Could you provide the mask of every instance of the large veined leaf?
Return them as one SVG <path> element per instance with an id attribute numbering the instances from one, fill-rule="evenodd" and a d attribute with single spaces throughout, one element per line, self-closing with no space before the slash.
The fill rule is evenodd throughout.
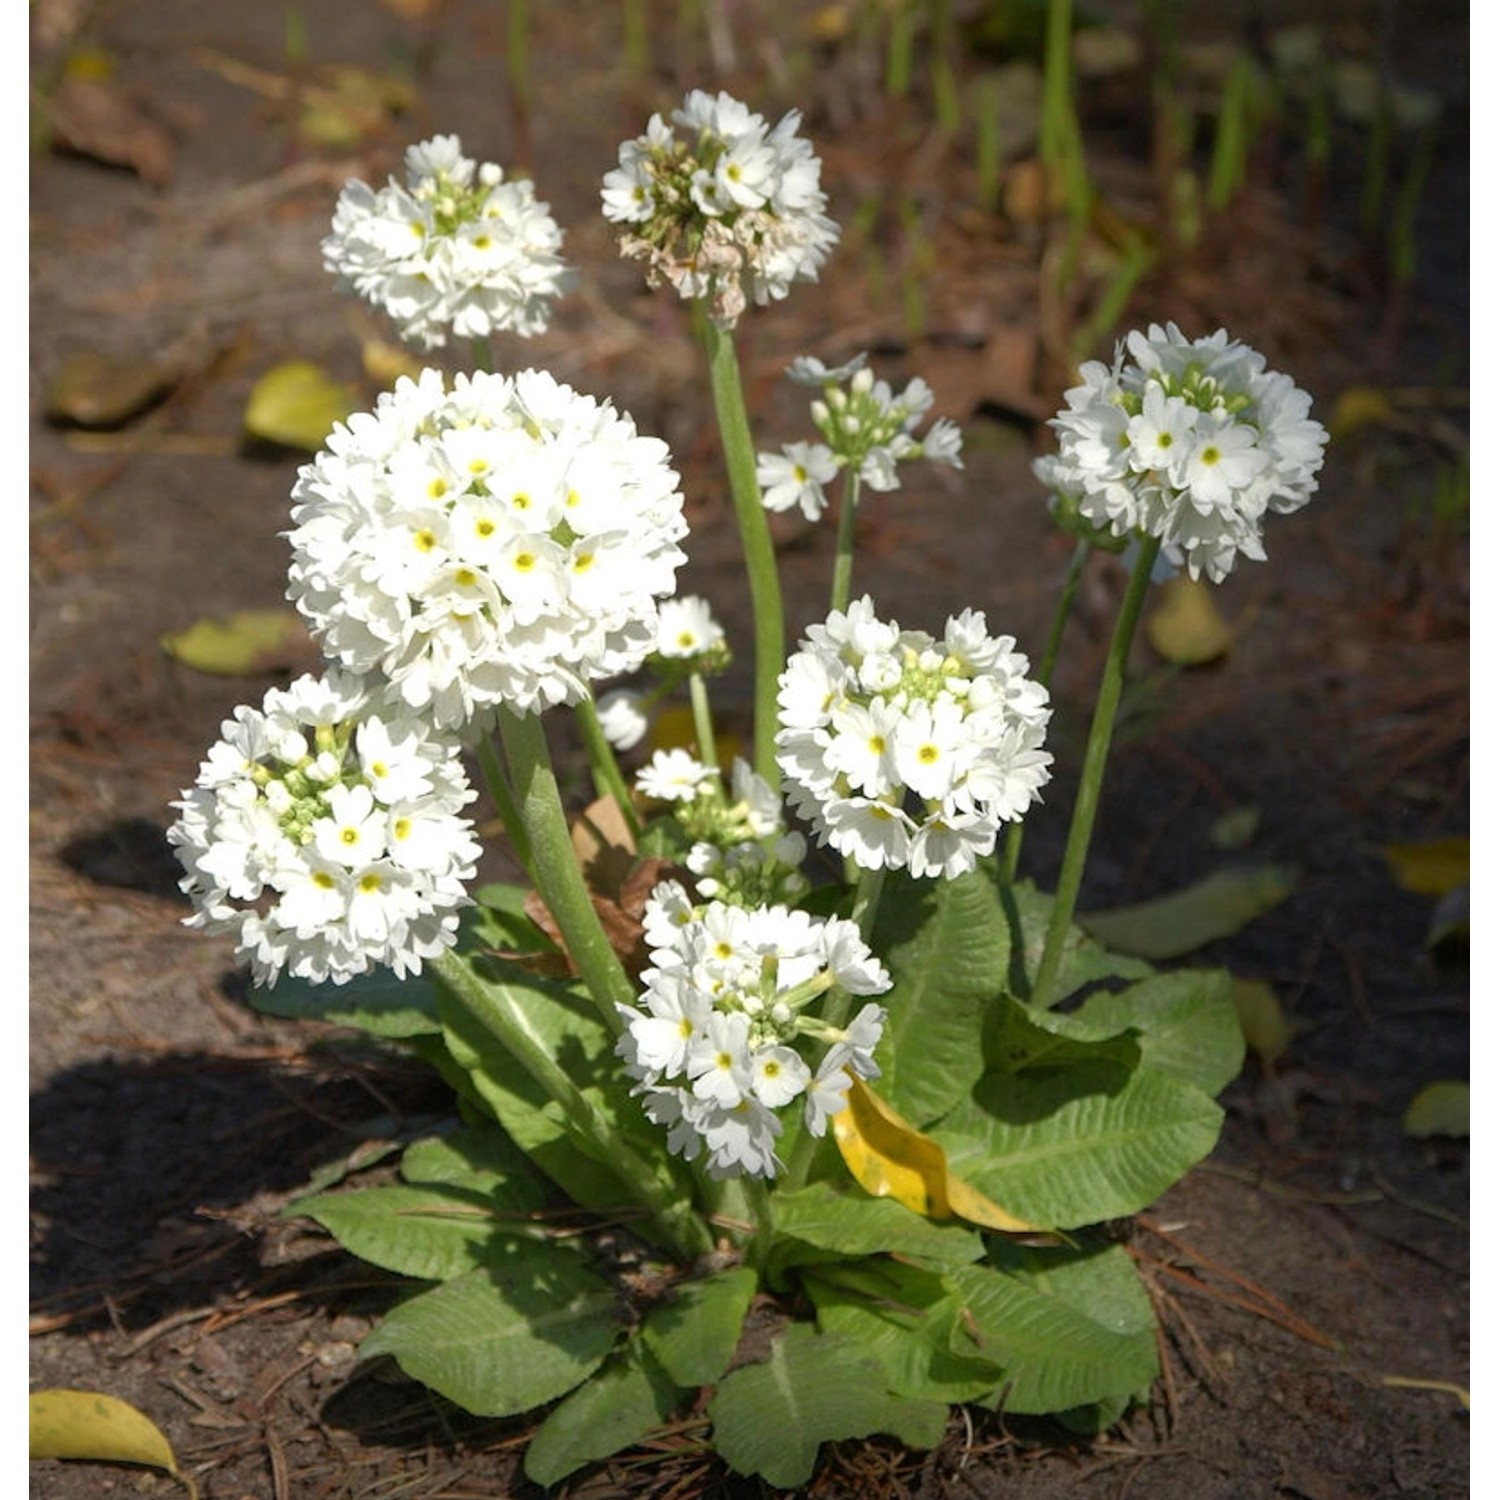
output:
<path id="1" fill-rule="evenodd" d="M 1115 1397 L 1127 1397 L 1148 1387 L 1158 1373 L 1154 1312 L 1127 1253 L 1118 1245 L 1099 1249 L 1005 1249 L 1006 1266 L 979 1265 L 957 1269 L 950 1278 L 964 1298 L 965 1312 L 955 1331 L 954 1352 L 994 1360 L 1006 1371 L 997 1403 L 1009 1411 L 1032 1414 L 1051 1413 Z"/>
<path id="2" fill-rule="evenodd" d="M 1029 977 L 1036 974 L 1044 951 L 1054 898 L 1038 891 L 1030 882 L 1020 882 L 999 895 L 1013 938 L 1012 977 L 1011 992 L 1024 999 L 1029 995 Z M 1051 997 L 1054 1005 L 1091 983 L 1110 978 L 1142 979 L 1155 972 L 1149 963 L 1120 951 L 1110 951 L 1075 925 L 1068 931 Z M 1024 986 L 1013 978 L 1017 973 L 1028 977 Z"/>
<path id="3" fill-rule="evenodd" d="M 1130 1027 L 1136 1034 L 1143 1063 L 1151 1069 L 1196 1085 L 1213 1096 L 1237 1076 L 1244 1061 L 1245 1044 L 1235 1005 L 1230 975 L 1225 970 L 1189 970 L 1157 975 L 1122 992 L 1092 994 L 1068 1020 L 1106 1034 Z"/>
<path id="4" fill-rule="evenodd" d="M 483 1193 L 494 1193 L 515 1176 L 535 1173 L 531 1163 L 497 1125 L 474 1125 L 452 1130 L 445 1134 L 417 1141 L 406 1148 L 401 1161 L 401 1173 L 406 1182 L 413 1184 L 445 1184 Z"/>
<path id="5" fill-rule="evenodd" d="M 1009 930 L 992 880 L 976 871 L 952 881 L 918 882 L 902 875 L 887 876 L 875 931 L 894 983 L 880 999 L 888 1014 L 876 1057 L 881 1069 L 881 1091 L 891 1104 L 919 1129 L 944 1115 L 977 1081 L 985 1068 L 977 1040 L 988 1004 L 1006 985 L 1011 953 Z"/>
<path id="6" fill-rule="evenodd" d="M 718 1382 L 734 1356 L 757 1283 L 755 1271 L 739 1266 L 701 1280 L 685 1282 L 675 1288 L 673 1298 L 650 1311 L 641 1332 L 646 1346 L 677 1385 L 689 1389 Z"/>
<path id="7" fill-rule="evenodd" d="M 398 978 L 391 970 L 383 968 L 355 978 L 342 985 L 318 984 L 284 974 L 273 987 L 251 989 L 250 1003 L 262 1013 L 290 1019 L 315 1020 L 355 1028 L 390 1040 L 441 1032 L 432 980 L 421 976 Z"/>
<path id="8" fill-rule="evenodd" d="M 946 1150 L 951 1168 L 978 1189 L 1031 1221 L 1063 1230 L 1132 1214 L 1143 1209 L 1213 1149 L 1223 1113 L 1199 1088 L 1148 1068 L 1129 1069 L 1109 1061 L 1010 1074 L 992 1074 L 931 1134 Z"/>
<path id="9" fill-rule="evenodd" d="M 1082 1062 L 1113 1061 L 1130 1069 L 1140 1060 L 1140 1045 L 1123 1025 L 1112 1028 L 1083 1024 L 1070 1015 L 1036 1010 L 1007 995 L 998 997 L 988 1016 L 984 1037 L 984 1054 L 993 1071 L 1010 1075 L 1028 1069 L 1065 1067 Z"/>
<path id="10" fill-rule="evenodd" d="M 407 1374 L 476 1415 L 501 1416 L 528 1410 L 561 1396 L 582 1382 L 604 1359 L 620 1335 L 615 1294 L 567 1245 L 555 1240 L 542 1244 L 517 1239 L 505 1242 L 504 1253 L 481 1268 L 417 1294 L 393 1310 L 361 1344 L 362 1355 L 390 1354 Z"/>
<path id="11" fill-rule="evenodd" d="M 527 1449 L 524 1461 L 526 1474 L 534 1483 L 549 1487 L 590 1462 L 606 1458 L 635 1443 L 663 1422 L 685 1394 L 637 1341 L 633 1339 L 624 1351 L 560 1402 L 541 1424 Z"/>
<path id="12" fill-rule="evenodd" d="M 957 1327 L 965 1311 L 964 1298 L 950 1282 L 937 1274 L 889 1260 L 823 1268 L 805 1275 L 803 1283 L 815 1307 L 819 1328 L 848 1336 L 882 1364 L 890 1390 L 906 1397 L 952 1403 L 981 1399 L 997 1390 L 1005 1371 L 992 1359 L 974 1353 L 958 1354 Z"/>
<path id="13" fill-rule="evenodd" d="M 380 1267 L 417 1279 L 439 1281 L 459 1276 L 492 1258 L 502 1235 L 538 1233 L 529 1215 L 547 1201 L 547 1187 L 530 1171 L 483 1193 L 460 1187 L 395 1185 L 323 1194 L 297 1201 L 296 1212 L 316 1220 L 353 1254 Z"/>
<path id="14" fill-rule="evenodd" d="M 972 1263 L 985 1253 L 977 1231 L 956 1221 L 936 1222 L 888 1197 L 873 1197 L 858 1188 L 819 1181 L 793 1193 L 777 1193 L 773 1201 L 777 1243 L 773 1256 L 776 1267 L 869 1255 L 894 1254 L 944 1267 Z"/>
<path id="15" fill-rule="evenodd" d="M 579 1205 L 589 1208 L 613 1208 L 630 1201 L 630 1195 L 606 1162 L 569 1129 L 564 1112 L 468 1010 L 440 991 L 440 1007 L 448 1050 L 468 1074 L 476 1093 L 519 1147 Z M 525 976 L 499 987 L 524 1008 L 526 1020 L 543 1047 L 566 1068 L 572 1081 L 624 1136 L 641 1139 L 649 1125 L 621 1083 L 613 1085 L 612 1042 L 592 1006 L 564 985 Z M 658 1135 L 647 1146 L 660 1151 Z"/>
<path id="16" fill-rule="evenodd" d="M 810 1479 L 821 1443 L 884 1432 L 915 1449 L 930 1449 L 942 1439 L 949 1411 L 945 1404 L 899 1397 L 887 1391 L 881 1363 L 847 1337 L 820 1333 L 805 1324 L 791 1324 L 774 1342 L 769 1361 L 736 1369 L 724 1379 L 709 1407 L 716 1450 L 737 1473 L 760 1475 L 769 1485 L 792 1490 Z"/>

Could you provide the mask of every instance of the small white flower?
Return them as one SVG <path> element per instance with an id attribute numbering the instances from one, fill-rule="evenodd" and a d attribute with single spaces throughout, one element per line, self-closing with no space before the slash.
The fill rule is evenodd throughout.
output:
<path id="1" fill-rule="evenodd" d="M 699 596 L 685 596 L 663 601 L 659 611 L 655 655 L 669 659 L 690 660 L 722 648 L 725 640 L 725 632 L 714 618 L 708 602 Z"/>
<path id="2" fill-rule="evenodd" d="M 684 749 L 656 751 L 651 760 L 637 775 L 636 787 L 644 796 L 657 801 L 690 801 L 696 797 L 699 789 L 714 773 Z"/>
<path id="3" fill-rule="evenodd" d="M 778 512 L 799 508 L 807 520 L 816 521 L 828 504 L 823 486 L 836 476 L 839 466 L 831 449 L 824 445 L 797 442 L 785 445 L 780 455 L 764 453 L 757 456 L 756 479 L 762 490 L 762 503 L 767 510 Z"/>

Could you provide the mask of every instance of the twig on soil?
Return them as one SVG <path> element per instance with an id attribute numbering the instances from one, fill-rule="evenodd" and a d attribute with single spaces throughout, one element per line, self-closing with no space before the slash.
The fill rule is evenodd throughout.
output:
<path id="1" fill-rule="evenodd" d="M 1211 1287 L 1197 1275 L 1132 1248 L 1131 1253 L 1142 1263 L 1153 1266 L 1190 1289 L 1263 1318 L 1304 1340 L 1331 1351 L 1338 1348 L 1338 1342 L 1300 1317 L 1271 1292 L 1219 1263 L 1185 1245 L 1171 1233 L 1147 1219 L 1141 1218 L 1138 1223 L 1177 1252 L 1213 1274 L 1223 1278 L 1247 1294 L 1244 1298 Z"/>

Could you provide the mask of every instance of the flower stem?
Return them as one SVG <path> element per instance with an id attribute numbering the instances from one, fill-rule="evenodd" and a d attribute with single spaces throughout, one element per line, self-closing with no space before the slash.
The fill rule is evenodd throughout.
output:
<path id="1" fill-rule="evenodd" d="M 640 837 L 641 826 L 635 806 L 612 746 L 602 730 L 594 700 L 590 697 L 578 702 L 575 710 L 577 719 L 594 774 L 597 789 L 614 798 L 634 840 Z"/>
<path id="2" fill-rule="evenodd" d="M 851 584 L 855 529 L 855 521 L 860 489 L 860 477 L 857 469 L 851 466 L 845 470 L 845 479 L 842 494 L 831 595 L 831 611 L 843 612 L 847 606 Z"/>
<path id="3" fill-rule="evenodd" d="M 523 871 L 532 884 L 536 884 L 530 841 L 521 820 L 504 767 L 492 742 L 483 738 L 478 745 L 478 759 L 488 789 L 513 851 Z"/>
<path id="4" fill-rule="evenodd" d="M 663 1241 L 686 1261 L 712 1249 L 710 1231 L 685 1199 L 681 1185 L 637 1154 L 571 1080 L 534 1024 L 522 997 L 526 992 L 504 983 L 491 983 L 480 976 L 468 962 L 449 950 L 432 961 L 432 969 L 452 996 L 561 1109 L 568 1130 L 590 1157 L 606 1163 L 637 1203 L 649 1210 Z"/>
<path id="5" fill-rule="evenodd" d="M 1038 1008 L 1049 1008 L 1083 875 L 1131 645 L 1160 546 L 1159 539 L 1144 538 L 1120 608 L 1103 671 L 1086 748 L 1081 776 L 1042 959 L 1032 986 L 1031 1004 Z"/>
<path id="6" fill-rule="evenodd" d="M 1050 687 L 1052 675 L 1085 563 L 1092 550 L 1091 543 L 1081 539 L 1076 545 L 1066 573 L 1042 658 L 1035 680 L 1043 686 Z M 1012 823 L 1007 835 L 1004 860 L 1004 880 L 1007 885 L 1013 883 L 1017 871 L 1024 830 L 1024 821 L 1019 819 Z"/>
<path id="7" fill-rule="evenodd" d="M 711 771 L 718 771 L 719 765 L 706 680 L 700 672 L 692 672 L 689 677 L 690 697 L 696 737 L 698 742 L 700 760 Z"/>
<path id="8" fill-rule="evenodd" d="M 734 506 L 739 526 L 754 615 L 754 769 L 775 790 L 781 785 L 775 750 L 778 678 L 784 664 L 784 624 L 780 585 L 774 549 L 756 475 L 756 458 L 745 405 L 738 361 L 732 332 L 716 326 L 699 303 L 694 303 L 695 319 L 709 360 L 710 381 Z"/>
<path id="9" fill-rule="evenodd" d="M 533 870 L 538 890 L 561 931 L 568 952 L 613 1037 L 624 1030 L 615 1005 L 635 1003 L 635 990 L 601 925 L 573 847 L 540 716 L 519 715 L 506 710 L 501 713 L 501 733 L 518 799 L 518 811 L 534 856 Z"/>

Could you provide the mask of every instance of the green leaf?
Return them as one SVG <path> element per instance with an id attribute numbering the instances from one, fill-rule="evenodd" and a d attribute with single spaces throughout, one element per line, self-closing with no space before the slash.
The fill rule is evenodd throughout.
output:
<path id="1" fill-rule="evenodd" d="M 1232 982 L 1231 993 L 1238 1023 L 1244 1041 L 1266 1067 L 1271 1065 L 1288 1049 L 1297 1034 L 1297 1025 L 1288 1019 L 1272 986 L 1264 981 L 1235 978 Z"/>
<path id="2" fill-rule="evenodd" d="M 1298 872 L 1287 866 L 1268 865 L 1249 868 L 1219 871 L 1185 890 L 1152 901 L 1078 918 L 1081 927 L 1113 951 L 1158 961 L 1190 954 L 1214 941 L 1234 935 L 1258 917 L 1282 902 L 1294 890 Z"/>
<path id="3" fill-rule="evenodd" d="M 982 1238 L 971 1228 L 954 1222 L 937 1223 L 889 1198 L 875 1198 L 851 1186 L 820 1182 L 791 1193 L 777 1193 L 772 1201 L 777 1237 L 772 1263 L 778 1267 L 842 1258 L 894 1253 L 944 1267 L 974 1262 L 984 1254 Z"/>
<path id="4" fill-rule="evenodd" d="M 265 1014 L 292 1019 L 313 1020 L 355 1028 L 390 1040 L 441 1032 L 433 983 L 426 977 L 399 978 L 389 969 L 379 969 L 342 985 L 318 984 L 284 974 L 272 988 L 253 988 L 249 995 L 251 1005 Z"/>
<path id="5" fill-rule="evenodd" d="M 193 1480 L 179 1471 L 172 1447 L 158 1426 L 135 1407 L 115 1397 L 91 1391 L 64 1389 L 46 1389 L 29 1393 L 29 1455 L 31 1459 L 75 1459 L 147 1465 L 163 1469 L 177 1479 L 196 1497 L 197 1491 Z"/>
<path id="6" fill-rule="evenodd" d="M 724 1379 L 709 1407 L 715 1447 L 732 1469 L 741 1474 L 754 1474 L 781 1489 L 794 1489 L 811 1478 L 820 1443 L 885 1432 L 914 1449 L 929 1449 L 943 1439 L 948 1411 L 946 1405 L 895 1396 L 887 1391 L 881 1364 L 847 1337 L 816 1332 L 805 1324 L 792 1324 L 774 1341 L 768 1362 L 739 1368 Z"/>
<path id="7" fill-rule="evenodd" d="M 440 992 L 440 1008 L 449 1052 L 468 1073 L 475 1091 L 515 1143 L 578 1204 L 586 1208 L 612 1209 L 631 1201 L 631 1195 L 604 1159 L 570 1130 L 563 1111 L 468 1010 Z M 495 970 L 517 976 L 502 986 L 525 1006 L 528 1021 L 544 1047 L 566 1068 L 572 1080 L 621 1135 L 641 1145 L 643 1154 L 663 1154 L 663 1141 L 630 1094 L 613 1055 L 613 1043 L 592 1005 L 569 987 L 530 976 L 513 965 L 496 964 Z"/>
<path id="8" fill-rule="evenodd" d="M 348 416 L 359 403 L 353 388 L 335 381 L 317 365 L 307 361 L 289 361 L 267 370 L 253 388 L 245 411 L 244 428 L 248 437 L 313 452 L 322 448 L 334 425 Z"/>
<path id="9" fill-rule="evenodd" d="M 529 1410 L 571 1391 L 601 1363 L 619 1336 L 616 1298 L 611 1288 L 590 1270 L 568 1246 L 555 1240 L 542 1244 L 514 1238 L 503 1243 L 503 1254 L 479 1269 L 422 1292 L 396 1307 L 361 1344 L 361 1355 L 391 1354 L 405 1373 L 478 1416 L 503 1416 Z"/>
<path id="10" fill-rule="evenodd" d="M 1092 994 L 1069 1019 L 1105 1034 L 1127 1028 L 1136 1032 L 1142 1063 L 1155 1071 L 1194 1084 L 1212 1097 L 1237 1076 L 1244 1062 L 1245 1043 L 1237 1014 L 1230 975 L 1224 970 L 1187 970 L 1154 976 L 1122 992 Z"/>
<path id="11" fill-rule="evenodd" d="M 1078 1063 L 1113 1061 L 1128 1069 L 1134 1067 L 1140 1059 L 1141 1046 L 1125 1026 L 1092 1026 L 1073 1015 L 1050 1011 L 1036 1011 L 1010 996 L 1001 996 L 990 1012 L 983 1040 L 984 1053 L 991 1071 L 1008 1075 L 1030 1069 L 1066 1067 Z"/>
<path id="12" fill-rule="evenodd" d="M 1403 1128 L 1408 1137 L 1425 1138 L 1435 1136 L 1468 1137 L 1470 1125 L 1470 1086 L 1468 1082 L 1444 1081 L 1427 1085 L 1413 1097 L 1403 1117 Z"/>
<path id="13" fill-rule="evenodd" d="M 555 1407 L 538 1429 L 526 1452 L 524 1463 L 527 1478 L 547 1488 L 590 1462 L 606 1458 L 635 1443 L 665 1421 L 684 1394 L 636 1340 L 631 1341 L 624 1351 Z"/>
<path id="14" fill-rule="evenodd" d="M 1008 1411 L 1029 1414 L 1053 1413 L 1116 1397 L 1127 1397 L 1149 1386 L 1158 1373 L 1155 1314 L 1124 1248 L 1040 1250 L 1001 1245 L 1004 1264 L 961 1268 L 950 1277 L 964 1297 L 966 1312 L 955 1335 L 955 1353 L 992 1359 L 1005 1369 L 1004 1385 L 996 1403 Z"/>
<path id="15" fill-rule="evenodd" d="M 302 618 L 296 611 L 284 608 L 242 610 L 230 616 L 199 619 L 184 631 L 165 634 L 160 639 L 161 650 L 167 655 L 200 672 L 223 676 L 253 676 L 303 663 L 317 654 Z"/>
<path id="16" fill-rule="evenodd" d="M 1040 966 L 1055 898 L 1037 891 L 1028 881 L 1001 892 L 1000 898 L 1012 934 L 1013 952 L 1008 990 L 1023 1000 L 1030 994 L 1029 978 Z M 1110 978 L 1143 979 L 1155 973 L 1150 965 L 1122 951 L 1110 951 L 1074 924 L 1068 931 L 1053 992 L 1054 1004 L 1090 984 Z"/>
<path id="17" fill-rule="evenodd" d="M 1145 1067 L 1130 1070 L 1107 1060 L 1061 1068 L 991 1075 L 931 1134 L 946 1150 L 953 1172 L 1031 1222 L 1066 1229 L 1133 1214 L 1146 1207 L 1215 1146 L 1223 1113 L 1199 1088 Z"/>
<path id="18" fill-rule="evenodd" d="M 526 913 L 525 904 L 529 893 L 524 887 L 494 881 L 478 888 L 472 892 L 479 909 L 476 925 L 477 935 L 491 948 L 506 948 L 523 953 L 557 952 L 556 945 Z"/>
<path id="19" fill-rule="evenodd" d="M 298 1200 L 295 1212 L 315 1219 L 355 1256 L 388 1270 L 422 1280 L 445 1281 L 463 1275 L 489 1260 L 502 1234 L 532 1231 L 527 1215 L 546 1201 L 546 1191 L 534 1177 L 521 1177 L 490 1195 L 456 1187 L 395 1185 L 322 1194 Z"/>
<path id="20" fill-rule="evenodd" d="M 690 1389 L 718 1382 L 733 1358 L 757 1283 L 755 1271 L 743 1267 L 724 1271 L 708 1278 L 679 1284 L 671 1301 L 654 1308 L 647 1317 L 641 1334 L 648 1349 L 678 1386 Z"/>
<path id="21" fill-rule="evenodd" d="M 951 1282 L 933 1273 L 892 1261 L 879 1261 L 856 1266 L 829 1267 L 806 1275 L 803 1282 L 816 1310 L 819 1327 L 827 1332 L 846 1335 L 882 1364 L 890 1390 L 901 1396 L 950 1404 L 980 1399 L 995 1392 L 1005 1372 L 994 1359 L 956 1353 L 957 1326 L 965 1308 L 963 1298 Z"/>
<path id="22" fill-rule="evenodd" d="M 881 999 L 888 1015 L 876 1055 L 881 1071 L 881 1095 L 918 1130 L 942 1116 L 980 1079 L 984 1062 L 976 1042 L 988 1003 L 1005 985 L 1011 950 L 1009 930 L 993 882 L 978 871 L 951 881 L 915 881 L 903 875 L 887 876 L 876 926 L 876 945 L 885 954 L 893 985 Z"/>
<path id="23" fill-rule="evenodd" d="M 401 1164 L 402 1177 L 409 1183 L 448 1185 L 482 1193 L 495 1192 L 513 1177 L 533 1174 L 533 1165 L 497 1125 L 477 1125 L 458 1129 L 413 1143 L 404 1152 Z"/>

